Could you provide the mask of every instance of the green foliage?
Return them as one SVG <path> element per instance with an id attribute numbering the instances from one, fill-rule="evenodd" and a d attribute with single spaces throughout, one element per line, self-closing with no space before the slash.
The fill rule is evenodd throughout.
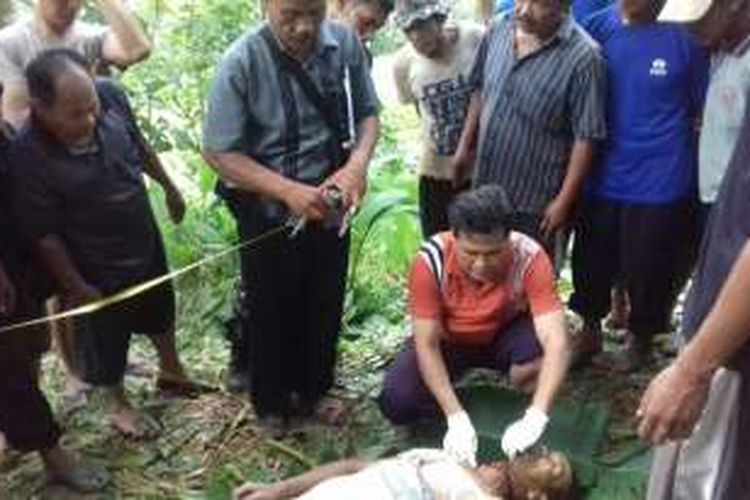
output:
<path id="1" fill-rule="evenodd" d="M 230 44 L 260 19 L 259 3 L 251 0 L 147 0 L 140 4 L 139 13 L 147 25 L 156 50 L 149 59 L 126 73 L 124 81 L 134 99 L 148 135 L 159 151 L 178 150 L 200 150 L 200 134 L 205 100 L 216 65 Z"/>

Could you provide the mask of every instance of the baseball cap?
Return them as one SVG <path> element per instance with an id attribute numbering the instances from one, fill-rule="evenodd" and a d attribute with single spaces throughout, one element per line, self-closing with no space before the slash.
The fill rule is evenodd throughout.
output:
<path id="1" fill-rule="evenodd" d="M 450 8 L 441 0 L 402 0 L 397 3 L 394 19 L 397 26 L 402 29 L 407 30 L 413 26 L 416 22 L 422 21 L 426 21 L 433 17 L 437 16 L 445 18 L 450 13 Z"/>
<path id="2" fill-rule="evenodd" d="M 712 5 L 713 0 L 667 0 L 659 16 L 659 21 L 687 23 L 696 21 L 702 18 Z"/>

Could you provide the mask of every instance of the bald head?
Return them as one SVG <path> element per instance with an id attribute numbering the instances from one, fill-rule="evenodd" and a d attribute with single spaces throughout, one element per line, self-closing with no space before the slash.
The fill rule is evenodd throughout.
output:
<path id="1" fill-rule="evenodd" d="M 75 52 L 65 49 L 54 49 L 42 53 L 28 65 L 26 72 L 26 76 L 31 106 L 32 117 L 37 124 L 47 131 L 49 135 L 63 145 L 73 147 L 87 144 L 92 141 L 99 109 L 99 103 L 93 81 L 88 71 L 85 59 Z"/>

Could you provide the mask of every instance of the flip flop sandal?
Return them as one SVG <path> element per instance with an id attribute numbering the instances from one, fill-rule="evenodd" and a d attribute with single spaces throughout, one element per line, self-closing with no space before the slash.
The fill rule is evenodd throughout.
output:
<path id="1" fill-rule="evenodd" d="M 156 387 L 158 392 L 165 397 L 173 397 L 191 399 L 195 399 L 202 395 L 217 392 L 217 388 L 190 381 L 178 381 L 161 378 L 156 381 Z"/>
<path id="2" fill-rule="evenodd" d="M 140 413 L 137 418 L 135 424 L 136 429 L 135 432 L 123 429 L 112 421 L 110 422 L 112 427 L 124 438 L 138 441 L 149 440 L 153 440 L 159 437 L 163 431 L 163 426 L 154 418 L 147 414 Z"/>
<path id="3" fill-rule="evenodd" d="M 155 370 L 153 366 L 149 363 L 144 361 L 133 361 L 127 363 L 125 370 L 125 374 L 132 377 L 139 378 L 149 378 L 153 375 Z"/>
<path id="4" fill-rule="evenodd" d="M 112 480 L 110 473 L 102 467 L 92 464 L 80 464 L 70 470 L 60 473 L 58 473 L 47 481 L 49 485 L 60 485 L 80 494 L 87 494 L 99 492 L 108 486 Z"/>

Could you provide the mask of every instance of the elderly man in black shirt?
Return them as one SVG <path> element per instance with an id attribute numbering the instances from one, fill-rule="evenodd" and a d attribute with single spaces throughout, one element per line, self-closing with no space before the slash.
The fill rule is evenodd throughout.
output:
<path id="1" fill-rule="evenodd" d="M 0 429 L 13 449 L 23 452 L 38 452 L 43 461 L 48 481 L 61 483 L 81 493 L 98 491 L 110 481 L 105 470 L 80 464 L 71 454 L 60 446 L 61 430 L 55 421 L 48 402 L 39 387 L 37 373 L 39 358 L 48 345 L 48 339 L 44 326 L 1 331 L 10 325 L 17 324 L 41 315 L 45 291 L 41 274 L 37 272 L 29 258 L 30 253 L 19 232 L 17 223 L 11 212 L 10 201 L 11 188 L 6 169 L 6 158 L 10 129 L 0 120 Z"/>
<path id="2" fill-rule="evenodd" d="M 22 223 L 25 234 L 34 244 L 66 307 L 79 306 L 116 293 L 167 272 L 167 265 L 161 237 L 152 212 L 142 176 L 145 168 L 153 168 L 124 94 L 110 82 L 100 81 L 95 84 L 87 71 L 85 60 L 71 50 L 57 49 L 42 54 L 29 65 L 26 73 L 32 105 L 32 118 L 10 149 L 10 161 L 16 188 L 16 211 L 23 216 Z M 75 354 L 85 382 L 108 388 L 112 398 L 111 423 L 122 434 L 138 438 L 154 436 L 158 431 L 157 423 L 131 408 L 122 385 L 131 333 L 146 333 L 160 349 L 161 375 L 159 386 L 187 383 L 174 346 L 174 295 L 170 284 L 164 284 L 140 295 L 77 320 L 75 332 Z M 163 378 L 166 374 L 175 375 L 176 379 Z"/>

